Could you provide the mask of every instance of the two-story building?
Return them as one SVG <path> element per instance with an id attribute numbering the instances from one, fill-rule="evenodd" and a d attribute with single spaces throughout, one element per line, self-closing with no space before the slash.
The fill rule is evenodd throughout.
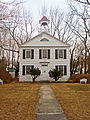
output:
<path id="1" fill-rule="evenodd" d="M 25 42 L 24 44 L 20 45 L 20 56 L 19 73 L 19 81 L 32 81 L 31 74 L 30 76 L 29 70 L 32 68 L 39 68 L 41 70 L 41 74 L 36 80 L 36 81 L 51 80 L 48 73 L 51 69 L 55 69 L 54 68 L 62 71 L 63 72 L 63 76 L 62 79 L 65 80 L 64 77 L 69 77 L 70 75 L 70 60 L 69 51 L 70 45 L 65 43 L 54 37 L 48 33 L 49 31 L 48 27 L 47 27 L 49 20 L 44 16 L 40 21 L 41 27 L 41 31 L 38 35 L 34 37 L 29 41 Z"/>

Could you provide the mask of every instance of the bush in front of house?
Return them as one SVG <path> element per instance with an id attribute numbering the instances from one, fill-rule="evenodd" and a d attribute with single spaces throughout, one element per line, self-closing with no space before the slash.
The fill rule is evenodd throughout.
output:
<path id="1" fill-rule="evenodd" d="M 61 79 L 62 74 L 63 76 L 62 72 L 55 69 L 51 70 L 49 72 L 49 77 L 53 78 L 53 80 L 54 78 L 56 82 L 60 77 Z"/>
<path id="2" fill-rule="evenodd" d="M 39 68 L 32 68 L 34 69 L 30 69 L 30 73 L 32 77 L 33 81 L 34 83 L 35 81 L 35 79 L 41 74 L 41 70 L 40 72 Z"/>
<path id="3" fill-rule="evenodd" d="M 70 76 L 70 80 L 72 80 L 72 82 L 76 83 L 80 83 L 80 79 L 85 78 L 87 79 L 87 83 L 90 83 L 90 74 L 74 74 Z"/>

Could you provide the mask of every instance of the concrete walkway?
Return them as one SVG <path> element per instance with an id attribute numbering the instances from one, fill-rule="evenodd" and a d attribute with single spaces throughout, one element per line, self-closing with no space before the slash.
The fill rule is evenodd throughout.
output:
<path id="1" fill-rule="evenodd" d="M 60 105 L 60 103 L 59 105 L 52 90 L 49 84 L 50 83 L 41 83 L 40 93 L 40 97 L 39 102 L 37 106 L 36 111 L 37 116 L 36 120 L 67 120 L 65 115 Z"/>

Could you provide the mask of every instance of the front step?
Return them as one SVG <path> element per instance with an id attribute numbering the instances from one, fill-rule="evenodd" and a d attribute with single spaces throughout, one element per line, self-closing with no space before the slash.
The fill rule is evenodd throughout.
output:
<path id="1" fill-rule="evenodd" d="M 56 81 L 48 76 L 50 75 L 48 74 L 44 74 L 46 73 L 42 74 L 38 77 L 37 76 L 36 81 L 42 81 L 40 82 L 50 81 L 48 82 L 52 81 Z M 59 78 L 58 82 L 65 82 L 69 80 L 70 76 L 61 76 L 63 77 Z"/>
<path id="2" fill-rule="evenodd" d="M 41 74 L 40 76 L 36 78 L 36 81 L 51 81 L 52 80 L 49 76 L 48 74 Z"/>

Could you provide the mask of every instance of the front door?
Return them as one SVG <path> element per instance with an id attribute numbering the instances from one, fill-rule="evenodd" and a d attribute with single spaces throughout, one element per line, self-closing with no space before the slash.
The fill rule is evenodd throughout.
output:
<path id="1" fill-rule="evenodd" d="M 48 65 L 42 65 L 41 68 L 41 74 L 48 74 Z"/>

